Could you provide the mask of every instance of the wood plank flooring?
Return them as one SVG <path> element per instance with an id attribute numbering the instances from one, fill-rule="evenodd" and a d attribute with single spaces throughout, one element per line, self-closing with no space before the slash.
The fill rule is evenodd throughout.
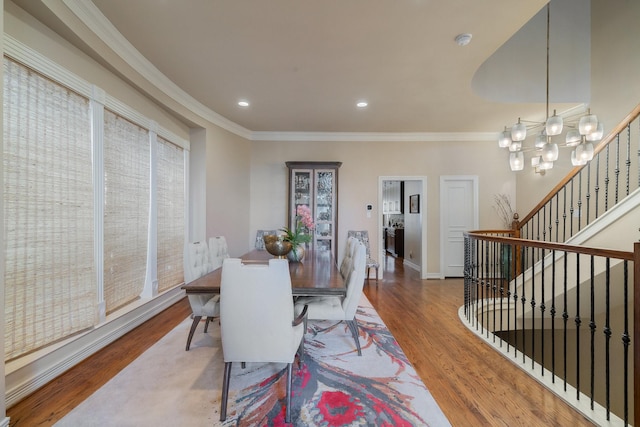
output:
<path id="1" fill-rule="evenodd" d="M 463 326 L 456 313 L 463 302 L 463 282 L 458 279 L 436 280 L 420 280 L 417 272 L 402 267 L 402 260 L 388 256 L 385 260 L 385 279 L 377 283 L 374 279 L 365 284 L 365 293 L 402 348 L 453 426 L 593 426 L 589 421 L 493 350 Z M 11 427 L 50 426 L 99 388 L 139 355 L 183 320 L 191 313 L 186 298 L 126 335 L 7 410 Z"/>

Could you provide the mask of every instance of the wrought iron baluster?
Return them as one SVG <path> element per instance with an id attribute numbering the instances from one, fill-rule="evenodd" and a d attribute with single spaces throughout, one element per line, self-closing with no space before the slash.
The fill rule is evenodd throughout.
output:
<path id="1" fill-rule="evenodd" d="M 540 363 L 541 367 L 541 376 L 544 376 L 545 364 L 545 345 L 544 347 L 545 339 L 544 316 L 546 307 L 545 304 L 545 250 L 543 247 L 541 254 L 541 299 L 539 308 L 541 313 L 541 324 L 540 328 L 541 340 L 541 359 Z"/>
<path id="2" fill-rule="evenodd" d="M 587 165 L 587 173 L 586 196 L 585 194 L 586 202 L 586 219 L 585 226 L 589 224 L 590 222 L 590 199 L 591 195 L 590 192 L 591 170 L 591 163 L 590 161 Z"/>
<path id="3" fill-rule="evenodd" d="M 563 220 L 563 237 L 562 241 L 566 243 L 566 228 L 567 212 L 566 210 L 567 206 L 567 202 L 566 198 L 567 194 L 567 188 L 565 185 L 563 188 L 563 216 L 562 214 Z"/>
<path id="4" fill-rule="evenodd" d="M 521 298 L 522 312 L 522 322 L 521 329 L 523 341 L 522 352 L 523 364 L 525 361 L 526 357 L 525 355 L 526 351 L 525 328 L 525 307 L 526 301 L 525 286 L 526 288 L 525 280 L 525 276 L 524 272 L 526 271 L 526 257 L 523 257 L 523 261 L 525 265 L 523 266 L 522 273 L 523 271 L 522 278 L 522 294 Z M 525 248 L 525 253 L 529 251 Z M 527 253 L 527 257 L 529 256 Z"/>
<path id="5" fill-rule="evenodd" d="M 596 175 L 595 180 L 596 182 L 594 190 L 595 192 L 595 218 L 598 218 L 599 214 L 599 188 L 600 190 L 599 183 L 600 159 L 600 153 L 598 153 L 596 159 Z"/>
<path id="6" fill-rule="evenodd" d="M 568 285 L 568 280 L 567 261 L 568 253 L 564 250 L 563 281 L 563 315 L 562 313 L 563 320 L 563 330 L 564 334 L 563 341 L 563 381 L 564 391 L 567 392 L 567 370 L 568 366 L 567 359 L 567 351 L 568 341 L 567 337 L 568 329 L 568 321 L 569 317 L 568 310 L 568 295 L 567 291 Z"/>
<path id="7" fill-rule="evenodd" d="M 626 162 L 626 196 L 630 195 L 630 183 L 631 153 L 631 145 L 630 147 L 631 139 L 631 127 L 630 123 L 627 127 L 627 141 L 626 145 L 627 149 L 627 154 L 625 164 Z"/>
<path id="8" fill-rule="evenodd" d="M 583 214 L 582 209 L 582 170 L 580 170 L 580 171 L 577 176 L 578 176 L 578 198 L 577 202 L 578 210 L 578 231 L 582 230 L 581 229 L 582 215 Z"/>
<path id="9" fill-rule="evenodd" d="M 576 314 L 575 318 L 576 332 L 576 349 L 580 349 L 580 328 L 582 322 L 580 316 L 580 254 L 576 254 Z M 580 396 L 580 353 L 578 350 L 576 353 L 576 399 L 579 400 Z"/>
<path id="10" fill-rule="evenodd" d="M 609 188 L 610 178 L 609 174 L 610 168 L 610 145 L 609 143 L 606 147 L 606 164 L 605 162 L 606 167 L 605 180 L 604 178 L 605 188 L 605 212 L 608 211 L 608 206 Z"/>
<path id="11" fill-rule="evenodd" d="M 631 340 L 629 330 L 629 286 L 628 265 L 628 261 L 624 260 L 623 264 L 624 272 L 624 281 L 623 285 L 624 293 L 623 299 L 624 301 L 624 330 L 622 338 L 624 353 L 624 357 L 623 361 L 624 367 L 623 371 L 624 395 L 624 417 L 625 425 L 629 424 L 629 386 L 628 382 L 629 364 L 629 349 Z"/>
<path id="12" fill-rule="evenodd" d="M 574 207 L 573 202 L 574 204 L 574 181 L 575 177 L 573 177 L 570 181 L 570 221 L 569 219 L 570 227 L 570 232 L 569 237 L 573 236 L 573 229 Z"/>
<path id="13" fill-rule="evenodd" d="M 594 408 L 595 380 L 595 333 L 596 329 L 595 316 L 595 280 L 594 257 L 592 254 L 590 257 L 590 320 L 589 324 L 590 332 L 590 406 L 593 411 Z"/>
<path id="14" fill-rule="evenodd" d="M 559 241 L 559 195 L 557 192 L 555 196 L 556 204 L 555 227 L 555 242 L 558 243 Z"/>
<path id="15" fill-rule="evenodd" d="M 551 306 L 550 310 L 551 324 L 551 357 L 552 383 L 555 383 L 556 371 L 555 367 L 556 355 L 556 336 L 555 332 L 556 308 L 556 262 L 555 249 L 553 249 L 551 253 L 552 264 L 551 287 Z"/>
<path id="16" fill-rule="evenodd" d="M 605 323 L 603 331 L 605 338 L 605 403 L 607 420 L 610 420 L 611 396 L 610 387 L 611 389 L 611 375 L 610 342 L 612 334 L 611 327 L 611 299 L 610 262 L 610 258 L 606 258 L 605 275 Z"/>
<path id="17" fill-rule="evenodd" d="M 616 137 L 616 154 L 614 174 L 615 174 L 615 198 L 614 205 L 618 203 L 619 191 L 619 185 L 620 163 L 620 137 L 619 133 Z"/>
<path id="18" fill-rule="evenodd" d="M 535 321 L 535 309 L 536 305 L 535 294 L 536 285 L 535 280 L 535 268 L 533 268 L 535 265 L 535 259 L 532 264 L 531 275 L 531 296 L 530 300 L 531 312 L 531 354 L 534 355 L 535 353 L 535 338 L 536 334 Z M 534 368 L 534 357 L 531 357 L 532 369 Z M 536 252 L 540 253 L 540 247 Z"/>

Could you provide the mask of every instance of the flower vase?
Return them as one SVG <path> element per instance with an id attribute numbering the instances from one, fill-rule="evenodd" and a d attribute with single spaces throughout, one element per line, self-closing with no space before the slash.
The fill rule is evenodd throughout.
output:
<path id="1" fill-rule="evenodd" d="M 305 249 L 303 245 L 296 245 L 291 251 L 287 253 L 287 257 L 290 262 L 302 262 L 303 259 L 305 255 Z"/>

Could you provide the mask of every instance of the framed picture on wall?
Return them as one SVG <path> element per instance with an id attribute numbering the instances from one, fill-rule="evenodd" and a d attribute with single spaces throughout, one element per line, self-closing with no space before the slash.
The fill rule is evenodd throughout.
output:
<path id="1" fill-rule="evenodd" d="M 419 194 L 414 194 L 416 195 L 412 195 L 409 197 L 410 205 L 410 213 L 418 213 L 420 212 L 419 199 Z"/>

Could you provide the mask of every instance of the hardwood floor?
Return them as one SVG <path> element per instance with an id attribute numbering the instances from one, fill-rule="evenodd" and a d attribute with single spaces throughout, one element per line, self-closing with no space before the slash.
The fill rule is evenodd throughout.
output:
<path id="1" fill-rule="evenodd" d="M 462 324 L 456 312 L 463 303 L 463 284 L 461 279 L 433 280 L 420 280 L 417 272 L 402 267 L 402 260 L 388 256 L 385 261 L 385 279 L 377 283 L 374 279 L 365 284 L 365 293 L 400 345 L 453 426 L 593 426 L 589 421 L 481 341 Z M 11 427 L 50 426 L 99 388 L 139 355 L 183 320 L 191 313 L 186 298 L 126 335 L 7 410 Z"/>

